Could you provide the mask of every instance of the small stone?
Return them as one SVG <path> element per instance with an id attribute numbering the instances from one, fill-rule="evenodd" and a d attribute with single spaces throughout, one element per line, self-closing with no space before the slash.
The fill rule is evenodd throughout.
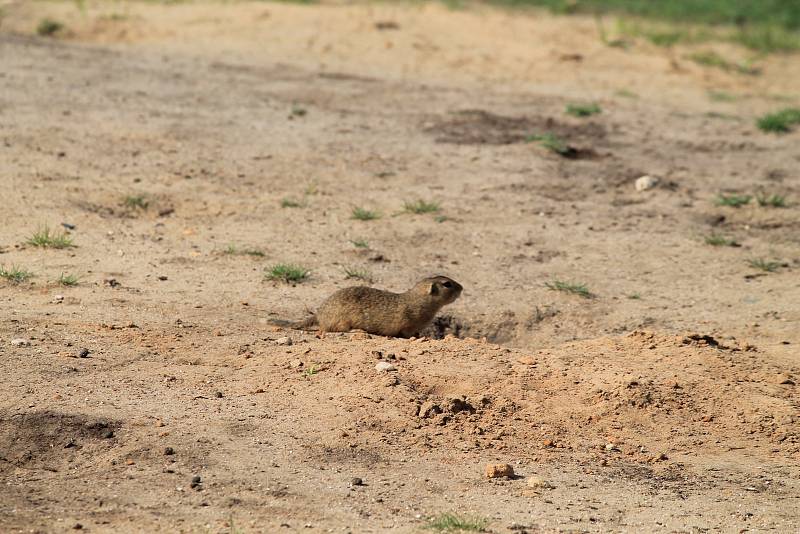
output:
<path id="1" fill-rule="evenodd" d="M 532 476 L 527 478 L 527 486 L 532 488 L 541 489 L 552 489 L 554 486 L 550 483 L 541 477 L 537 476 Z"/>
<path id="2" fill-rule="evenodd" d="M 371 355 L 377 359 L 381 359 L 383 358 L 383 354 L 382 352 L 377 350 L 373 350 L 372 352 L 371 350 Z"/>
<path id="3" fill-rule="evenodd" d="M 607 443 L 605 446 L 605 450 L 610 452 L 613 451 L 619 450 L 614 443 Z"/>
<path id="4" fill-rule="evenodd" d="M 215 398 L 223 398 L 224 396 L 224 394 L 220 391 L 216 391 L 214 394 Z"/>
<path id="5" fill-rule="evenodd" d="M 192 489 L 196 489 L 201 488 L 202 484 L 202 480 L 201 476 L 197 475 L 194 475 L 191 480 L 190 486 Z"/>
<path id="6" fill-rule="evenodd" d="M 649 175 L 645 175 L 638 178 L 635 182 L 635 187 L 636 191 L 643 191 L 648 190 L 656 186 L 659 182 L 658 178 Z"/>
<path id="7" fill-rule="evenodd" d="M 512 466 L 508 464 L 502 463 L 497 464 L 490 464 L 486 465 L 485 470 L 485 476 L 488 478 L 513 477 L 514 473 Z"/>
<path id="8" fill-rule="evenodd" d="M 418 414 L 420 418 L 428 418 L 442 413 L 443 411 L 441 407 L 436 403 L 432 401 L 425 401 L 420 407 Z"/>
<path id="9" fill-rule="evenodd" d="M 298 368 L 303 367 L 304 363 L 299 359 L 294 359 L 289 362 L 289 366 L 292 368 Z"/>
<path id="10" fill-rule="evenodd" d="M 160 281 L 164 281 L 168 280 L 168 277 L 163 275 L 161 275 L 156 278 Z"/>
<path id="11" fill-rule="evenodd" d="M 134 465 L 135 463 L 135 461 L 133 459 L 129 458 L 125 460 L 126 465 Z"/>
<path id="12" fill-rule="evenodd" d="M 547 448 L 555 446 L 553 440 L 549 439 L 545 439 L 542 443 L 543 446 Z"/>
<path id="13" fill-rule="evenodd" d="M 53 302 L 56 303 L 62 302 L 64 300 L 64 296 L 62 295 L 55 295 L 53 298 Z"/>
<path id="14" fill-rule="evenodd" d="M 363 486 L 364 484 L 362 479 L 358 477 L 352 477 L 350 481 L 350 486 Z"/>
<path id="15" fill-rule="evenodd" d="M 114 433 L 112 430 L 108 430 L 103 434 L 103 438 L 106 439 L 110 439 L 114 437 Z"/>
<path id="16" fill-rule="evenodd" d="M 383 361 L 376 363 L 375 369 L 380 372 L 387 372 L 394 371 L 397 369 L 394 365 L 384 361 Z"/>
<path id="17" fill-rule="evenodd" d="M 171 447 L 166 447 L 164 450 L 164 455 L 174 455 L 175 453 L 174 449 Z"/>
<path id="18" fill-rule="evenodd" d="M 30 346 L 31 344 L 29 340 L 22 338 L 16 338 L 11 340 L 11 342 L 10 342 L 12 346 Z"/>
<path id="19" fill-rule="evenodd" d="M 76 530 L 80 530 L 83 529 L 83 525 L 80 523 L 76 523 L 72 528 Z"/>
<path id="20" fill-rule="evenodd" d="M 275 340 L 275 343 L 278 345 L 288 346 L 292 345 L 292 340 L 290 337 L 286 336 L 287 337 L 282 337 Z"/>
<path id="21" fill-rule="evenodd" d="M 82 348 L 78 353 L 79 358 L 86 358 L 89 356 L 90 352 L 88 348 Z"/>

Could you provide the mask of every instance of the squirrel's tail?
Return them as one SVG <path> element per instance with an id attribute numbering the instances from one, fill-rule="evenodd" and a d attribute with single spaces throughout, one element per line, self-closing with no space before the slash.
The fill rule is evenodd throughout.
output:
<path id="1" fill-rule="evenodd" d="M 318 325 L 317 317 L 314 315 L 310 315 L 309 317 L 303 320 L 299 321 L 291 321 L 275 319 L 268 322 L 271 324 L 277 326 L 299 330 L 312 330 L 314 326 Z"/>

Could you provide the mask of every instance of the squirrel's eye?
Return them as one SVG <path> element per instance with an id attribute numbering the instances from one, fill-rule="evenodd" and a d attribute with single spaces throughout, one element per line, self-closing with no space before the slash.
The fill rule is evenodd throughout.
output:
<path id="1" fill-rule="evenodd" d="M 442 284 L 442 285 L 447 288 L 451 288 L 452 287 L 452 283 L 449 281 L 447 281 Z"/>

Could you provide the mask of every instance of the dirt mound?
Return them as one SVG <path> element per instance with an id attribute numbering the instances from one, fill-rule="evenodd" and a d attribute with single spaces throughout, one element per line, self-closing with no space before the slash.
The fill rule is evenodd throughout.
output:
<path id="1" fill-rule="evenodd" d="M 36 468 L 57 471 L 66 464 L 85 463 L 91 463 L 101 441 L 113 439 L 115 430 L 121 426 L 119 422 L 95 417 L 47 411 L 9 415 L 0 414 L 0 448 L 4 462 L 0 463 L 0 472 L 13 467 Z"/>

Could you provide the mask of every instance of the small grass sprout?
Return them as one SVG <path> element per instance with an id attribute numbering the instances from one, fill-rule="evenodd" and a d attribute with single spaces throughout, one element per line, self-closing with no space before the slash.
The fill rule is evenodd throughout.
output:
<path id="1" fill-rule="evenodd" d="M 281 208 L 295 208 L 304 207 L 306 204 L 305 200 L 299 200 L 290 197 L 286 197 L 281 200 Z"/>
<path id="2" fill-rule="evenodd" d="M 46 37 L 52 36 L 63 29 L 63 24 L 57 21 L 47 18 L 43 18 L 39 23 L 36 30 L 38 35 Z"/>
<path id="3" fill-rule="evenodd" d="M 371 282 L 372 278 L 371 274 L 368 270 L 364 269 L 360 269 L 355 267 L 349 267 L 345 266 L 343 269 L 347 279 L 357 279 L 369 282 Z"/>
<path id="4" fill-rule="evenodd" d="M 468 517 L 450 513 L 443 513 L 431 519 L 426 528 L 440 532 L 484 532 L 489 523 L 488 519 L 476 517 Z"/>
<path id="5" fill-rule="evenodd" d="M 721 235 L 713 233 L 709 235 L 704 237 L 704 242 L 709 245 L 714 246 L 722 246 L 737 247 L 741 245 L 734 239 L 726 237 Z"/>
<path id="6" fill-rule="evenodd" d="M 33 277 L 33 273 L 22 267 L 12 266 L 7 269 L 4 265 L 0 265 L 0 278 L 4 279 L 9 282 L 15 284 L 21 283 L 26 281 Z"/>
<path id="7" fill-rule="evenodd" d="M 140 209 L 144 210 L 148 208 L 149 202 L 144 195 L 129 195 L 123 198 L 123 205 L 128 208 L 133 209 Z"/>
<path id="8" fill-rule="evenodd" d="M 538 141 L 542 147 L 558 154 L 563 155 L 570 153 L 570 148 L 566 142 L 554 134 L 552 133 L 545 133 L 543 134 L 536 134 L 526 137 L 526 141 L 530 142 L 534 142 Z"/>
<path id="9" fill-rule="evenodd" d="M 800 108 L 785 108 L 785 109 L 762 116 L 757 121 L 758 128 L 765 132 L 776 133 L 785 133 L 790 131 L 792 126 L 800 123 Z"/>
<path id="10" fill-rule="evenodd" d="M 586 298 L 590 298 L 593 296 L 585 284 L 581 283 L 576 283 L 557 280 L 545 284 L 546 287 L 551 290 L 564 292 L 577 295 Z"/>
<path id="11" fill-rule="evenodd" d="M 629 295 L 628 294 L 627 298 L 633 300 L 641 300 L 641 295 L 638 293 L 633 293 Z"/>
<path id="12" fill-rule="evenodd" d="M 351 240 L 351 243 L 357 248 L 361 248 L 365 249 L 369 248 L 369 244 L 366 240 L 362 239 L 358 239 L 354 240 Z"/>
<path id="13" fill-rule="evenodd" d="M 77 275 L 64 273 L 62 272 L 59 277 L 56 281 L 59 285 L 70 287 L 76 286 L 79 282 L 79 279 Z"/>
<path id="14" fill-rule="evenodd" d="M 766 207 L 771 207 L 782 208 L 786 207 L 786 200 L 785 196 L 776 194 L 769 195 L 764 193 L 759 193 L 756 197 L 759 206 Z"/>
<path id="15" fill-rule="evenodd" d="M 365 209 L 360 207 L 356 207 L 352 209 L 351 218 L 353 219 L 365 221 L 378 219 L 382 216 L 379 212 Z"/>
<path id="16" fill-rule="evenodd" d="M 299 282 L 307 278 L 309 274 L 308 270 L 300 266 L 292 264 L 276 264 L 265 269 L 265 277 L 270 280 L 282 281 L 288 283 Z"/>
<path id="17" fill-rule="evenodd" d="M 748 260 L 748 265 L 753 268 L 766 272 L 775 272 L 782 265 L 778 262 L 774 261 L 770 261 L 760 258 L 756 258 L 754 259 Z"/>
<path id="18" fill-rule="evenodd" d="M 748 195 L 739 195 L 735 194 L 729 195 L 719 194 L 715 200 L 715 204 L 718 206 L 722 206 L 739 207 L 748 204 L 752 200 L 752 196 Z"/>
<path id="19" fill-rule="evenodd" d="M 64 232 L 58 232 L 52 231 L 48 226 L 44 226 L 39 229 L 27 240 L 27 244 L 37 247 L 60 249 L 69 248 L 74 246 L 72 239 Z"/>
<path id="20" fill-rule="evenodd" d="M 247 248 L 240 249 L 233 244 L 229 244 L 223 252 L 227 255 L 247 255 L 257 257 L 264 257 L 265 253 L 259 249 Z"/>
<path id="21" fill-rule="evenodd" d="M 408 213 L 420 214 L 433 213 L 440 211 L 440 204 L 436 202 L 430 202 L 420 199 L 413 201 L 408 201 L 404 202 L 404 211 Z"/>
<path id="22" fill-rule="evenodd" d="M 762 69 L 752 66 L 750 62 L 733 63 L 729 61 L 715 52 L 711 51 L 701 51 L 689 55 L 686 58 L 702 66 L 714 67 L 726 71 L 749 75 L 759 75 Z"/>
<path id="23" fill-rule="evenodd" d="M 589 104 L 568 104 L 566 107 L 566 113 L 573 116 L 578 117 L 586 117 L 597 114 L 601 113 L 601 109 L 599 105 L 595 103 Z"/>

